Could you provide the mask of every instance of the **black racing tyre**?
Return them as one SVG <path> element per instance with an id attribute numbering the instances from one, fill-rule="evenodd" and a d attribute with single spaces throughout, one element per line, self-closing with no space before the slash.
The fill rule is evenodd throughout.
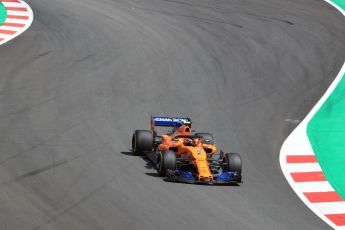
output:
<path id="1" fill-rule="evenodd" d="M 136 155 L 140 155 L 144 153 L 142 152 L 152 151 L 153 145 L 153 135 L 152 131 L 148 130 L 137 130 L 133 133 L 132 142 L 132 150 L 135 156 Z"/>
<path id="2" fill-rule="evenodd" d="M 207 144 L 214 144 L 213 135 L 210 133 L 196 133 L 195 136 L 201 138 L 202 143 Z"/>
<path id="3" fill-rule="evenodd" d="M 223 172 L 236 172 L 240 175 L 241 175 L 242 169 L 242 163 L 240 155 L 237 153 L 227 153 L 224 155 L 223 164 Z"/>
<path id="4" fill-rule="evenodd" d="M 157 171 L 158 175 L 162 177 L 166 176 L 167 169 L 168 170 L 172 170 L 173 172 L 176 168 L 176 155 L 174 151 L 168 150 L 167 151 L 158 153 L 157 164 Z"/>

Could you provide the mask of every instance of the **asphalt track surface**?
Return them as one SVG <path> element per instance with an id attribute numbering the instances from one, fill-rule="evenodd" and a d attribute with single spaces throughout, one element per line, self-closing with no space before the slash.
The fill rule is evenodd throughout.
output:
<path id="1" fill-rule="evenodd" d="M 277 229 L 281 230 L 302 229 L 330 229 L 303 204 L 288 185 L 279 167 L 279 151 L 283 141 L 297 124 L 294 120 L 301 120 L 335 77 L 345 58 L 345 29 L 343 16 L 325 2 L 312 0 L 179 0 L 129 0 L 123 1 L 95 0 L 31 0 L 30 4 L 35 14 L 35 22 L 26 33 L 0 48 L 0 229 L 74 229 L 232 229 Z M 242 153 L 245 183 L 240 186 L 204 186 L 168 183 L 155 176 L 155 171 L 144 159 L 129 155 L 131 134 L 134 129 L 148 128 L 150 113 L 192 116 L 195 130 L 213 132 L 220 149 Z"/>

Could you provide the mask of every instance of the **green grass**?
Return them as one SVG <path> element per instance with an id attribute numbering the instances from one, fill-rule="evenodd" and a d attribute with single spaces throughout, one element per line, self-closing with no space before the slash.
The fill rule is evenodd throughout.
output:
<path id="1" fill-rule="evenodd" d="M 345 0 L 333 0 L 331 1 L 340 7 L 344 10 L 345 8 Z"/>
<path id="2" fill-rule="evenodd" d="M 0 2 L 0 25 L 2 25 L 6 19 L 7 13 L 7 12 L 2 2 Z"/>
<path id="3" fill-rule="evenodd" d="M 345 199 L 345 124 L 345 79 L 343 78 L 330 96 L 309 123 L 307 127 L 307 133 L 313 149 L 324 173 L 327 179 L 336 191 Z"/>
<path id="4" fill-rule="evenodd" d="M 317 112 L 313 118 L 312 118 L 307 127 L 307 133 L 313 149 L 324 173 L 327 179 L 336 191 L 345 199 L 345 120 L 345 78 L 343 77 L 335 89 L 326 101 Z M 345 10 L 345 0 L 331 0 L 334 3 Z"/>
<path id="5" fill-rule="evenodd" d="M 326 101 L 317 112 L 313 118 L 312 118 L 307 127 L 307 134 L 316 156 L 327 179 L 340 196 L 345 200 L 345 123 L 345 77 L 343 77 L 335 89 Z M 345 0 L 331 0 L 334 3 L 345 10 Z"/>

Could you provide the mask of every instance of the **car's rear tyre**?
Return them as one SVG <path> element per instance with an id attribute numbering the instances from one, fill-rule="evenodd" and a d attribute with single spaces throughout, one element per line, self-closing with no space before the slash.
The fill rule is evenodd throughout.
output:
<path id="1" fill-rule="evenodd" d="M 239 176 L 240 178 L 242 171 L 242 163 L 240 155 L 237 153 L 227 153 L 224 155 L 223 164 L 223 172 L 236 172 Z"/>
<path id="2" fill-rule="evenodd" d="M 195 136 L 201 138 L 202 143 L 207 144 L 214 144 L 213 135 L 210 133 L 196 133 Z"/>
<path id="3" fill-rule="evenodd" d="M 174 151 L 168 150 L 167 151 L 161 152 L 158 153 L 157 163 L 156 168 L 157 166 L 157 171 L 158 175 L 162 177 L 166 176 L 168 170 L 175 171 L 176 167 L 176 156 Z"/>
<path id="4" fill-rule="evenodd" d="M 135 156 L 136 155 L 140 155 L 148 151 L 152 151 L 153 145 L 153 135 L 152 131 L 148 130 L 137 130 L 133 133 L 132 140 L 132 150 Z"/>

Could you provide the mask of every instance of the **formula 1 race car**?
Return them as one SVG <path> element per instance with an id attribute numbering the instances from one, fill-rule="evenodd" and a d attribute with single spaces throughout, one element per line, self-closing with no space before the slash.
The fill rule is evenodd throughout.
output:
<path id="1" fill-rule="evenodd" d="M 235 153 L 225 153 L 221 150 L 219 156 L 216 160 L 213 156 L 217 151 L 216 147 L 214 143 L 212 134 L 208 133 L 195 133 L 191 127 L 192 122 L 190 118 L 167 117 L 151 117 L 151 130 L 137 130 L 133 133 L 132 142 L 132 150 L 135 155 L 139 155 L 146 154 L 148 158 L 152 161 L 157 170 L 158 175 L 166 178 L 170 181 L 174 181 L 190 183 L 215 184 L 229 184 L 242 182 L 242 163 L 239 154 Z M 157 135 L 156 126 L 171 127 L 170 131 L 162 135 Z"/>

